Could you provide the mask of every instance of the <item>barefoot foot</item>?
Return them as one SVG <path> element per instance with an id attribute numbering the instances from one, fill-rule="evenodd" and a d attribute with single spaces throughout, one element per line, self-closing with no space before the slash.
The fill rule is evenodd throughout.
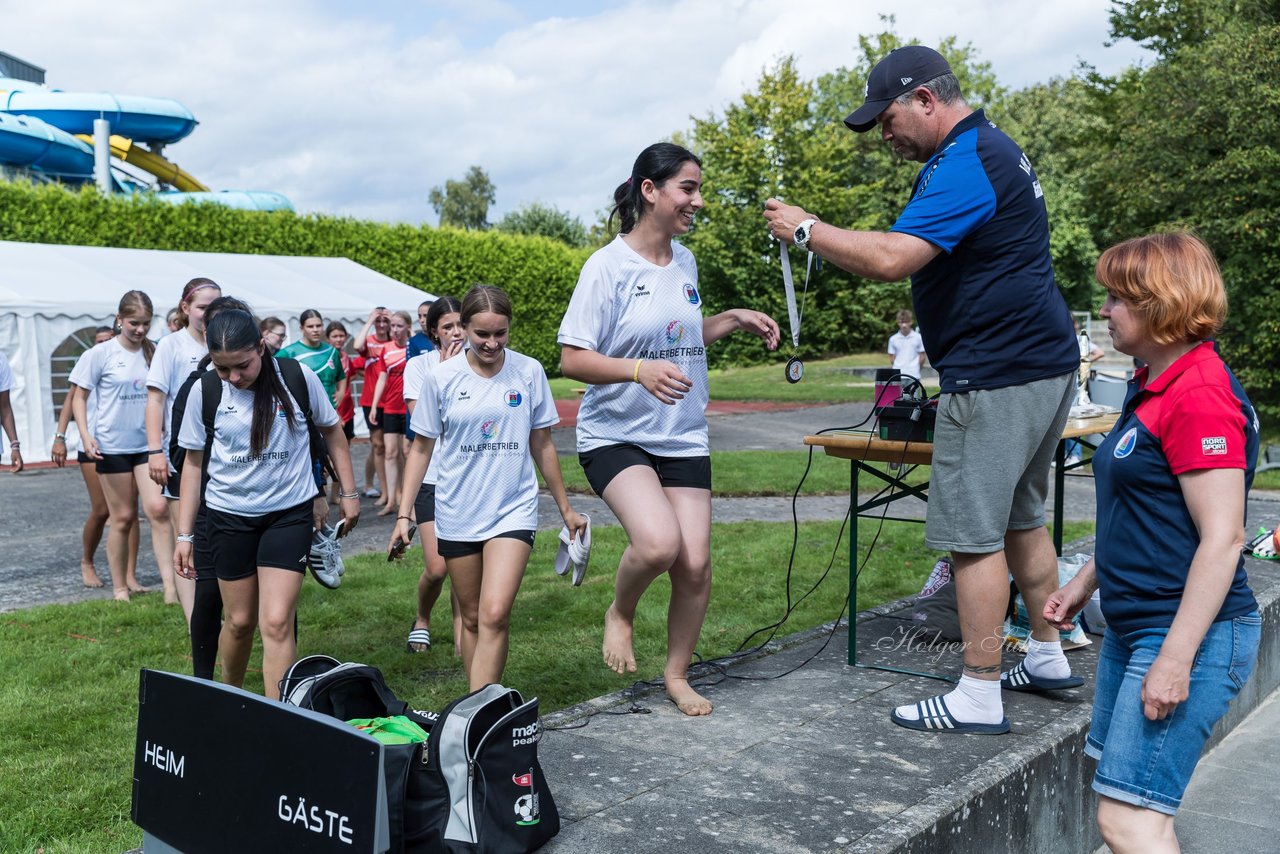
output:
<path id="1" fill-rule="evenodd" d="M 103 581 L 97 575 L 96 570 L 92 563 L 88 563 L 81 561 L 82 581 L 84 587 L 91 588 L 103 588 Z"/>
<path id="2" fill-rule="evenodd" d="M 382 509 L 378 511 L 376 515 L 379 517 L 387 516 L 394 512 L 395 508 L 388 504 L 382 507 Z"/>
<path id="3" fill-rule="evenodd" d="M 620 676 L 626 672 L 635 673 L 637 669 L 632 643 L 633 628 L 631 622 L 617 613 L 612 603 L 605 615 L 604 638 L 602 648 L 603 659 L 607 666 Z"/>
<path id="4" fill-rule="evenodd" d="M 667 698 L 673 702 L 682 713 L 689 716 L 703 716 L 711 714 L 713 709 L 711 702 L 693 690 L 686 679 L 667 677 L 665 681 Z"/>
<path id="5" fill-rule="evenodd" d="M 130 601 L 130 593 L 128 589 L 126 589 L 113 591 L 113 600 L 126 602 Z"/>

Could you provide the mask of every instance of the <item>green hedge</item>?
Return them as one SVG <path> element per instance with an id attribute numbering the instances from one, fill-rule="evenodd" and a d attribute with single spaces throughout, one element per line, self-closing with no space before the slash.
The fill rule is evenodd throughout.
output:
<path id="1" fill-rule="evenodd" d="M 559 351 L 555 341 L 559 323 L 588 252 L 540 237 L 380 223 L 328 216 L 235 210 L 214 204 L 172 205 L 151 200 L 124 197 L 104 198 L 91 188 L 75 193 L 54 185 L 36 186 L 0 181 L 0 240 L 41 243 L 189 251 L 348 258 L 399 281 L 434 293 L 460 296 L 477 281 L 498 285 L 510 293 L 515 311 L 510 346 L 542 362 L 552 374 L 558 371 Z"/>

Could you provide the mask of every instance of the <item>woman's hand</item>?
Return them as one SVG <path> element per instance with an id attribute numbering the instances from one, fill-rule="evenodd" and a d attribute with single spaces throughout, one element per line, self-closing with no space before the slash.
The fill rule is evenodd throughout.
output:
<path id="1" fill-rule="evenodd" d="M 57 468 L 64 467 L 68 455 L 66 443 L 65 439 L 59 438 L 55 438 L 51 448 L 51 458 Z"/>
<path id="2" fill-rule="evenodd" d="M 192 557 L 193 553 L 193 544 L 189 542 L 176 542 L 173 558 L 173 565 L 176 573 L 183 578 L 194 579 L 197 575 Z"/>
<path id="3" fill-rule="evenodd" d="M 1077 585 L 1074 579 L 1048 596 L 1042 615 L 1050 625 L 1062 631 L 1070 631 L 1074 628 L 1073 619 L 1087 604 L 1092 594 L 1084 585 Z"/>
<path id="4" fill-rule="evenodd" d="M 90 457 L 96 460 L 102 459 L 102 455 L 100 451 L 99 446 L 94 437 L 90 435 L 86 435 L 82 437 L 85 454 Z"/>
<path id="5" fill-rule="evenodd" d="M 392 559 L 397 549 L 397 544 L 402 544 L 398 547 L 401 553 L 410 545 L 414 524 L 412 520 L 402 516 L 396 520 L 388 545 L 388 558 Z"/>
<path id="6" fill-rule="evenodd" d="M 340 504 L 340 511 L 342 514 L 342 525 L 338 532 L 339 537 L 347 536 L 357 525 L 360 515 L 360 503 L 359 498 L 342 498 Z"/>
<path id="7" fill-rule="evenodd" d="M 664 404 L 673 405 L 687 394 L 692 387 L 691 381 L 674 363 L 664 360 L 646 360 L 641 361 L 636 377 L 638 381 L 647 391 Z"/>
<path id="8" fill-rule="evenodd" d="M 13 467 L 13 474 L 21 473 L 24 469 L 24 462 L 22 456 L 18 447 L 11 445 L 11 463 Z"/>
<path id="9" fill-rule="evenodd" d="M 463 352 L 463 339 L 457 339 L 442 344 L 439 349 L 441 362 L 445 361 L 458 355 Z"/>
<path id="10" fill-rule="evenodd" d="M 328 504 L 325 496 L 323 494 L 316 496 L 313 500 L 312 512 L 313 520 L 313 531 L 322 531 L 328 519 Z"/>
<path id="11" fill-rule="evenodd" d="M 739 324 L 739 328 L 757 336 L 763 340 L 767 349 L 771 351 L 776 350 L 780 342 L 780 331 L 778 325 L 774 319 L 768 315 L 761 312 L 749 309 L 736 309 L 734 313 Z"/>
<path id="12" fill-rule="evenodd" d="M 148 457 L 148 473 L 151 480 L 163 488 L 167 483 L 169 472 L 167 458 L 165 454 L 150 454 Z"/>
<path id="13" fill-rule="evenodd" d="M 1145 716 L 1149 721 L 1162 720 L 1175 710 L 1177 705 L 1188 698 L 1189 692 L 1191 662 L 1177 662 L 1161 653 L 1156 658 L 1142 681 L 1141 696 Z"/>
<path id="14" fill-rule="evenodd" d="M 576 541 L 580 536 L 585 536 L 587 529 L 587 519 L 580 514 L 570 508 L 566 513 L 562 514 L 563 521 L 570 532 L 571 541 Z"/>

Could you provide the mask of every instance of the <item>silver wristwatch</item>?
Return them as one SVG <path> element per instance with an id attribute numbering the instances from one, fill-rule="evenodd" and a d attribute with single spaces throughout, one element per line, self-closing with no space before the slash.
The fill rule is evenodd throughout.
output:
<path id="1" fill-rule="evenodd" d="M 807 250 L 812 228 L 817 223 L 816 219 L 811 218 L 801 222 L 794 230 L 793 235 L 795 245 L 799 248 Z"/>

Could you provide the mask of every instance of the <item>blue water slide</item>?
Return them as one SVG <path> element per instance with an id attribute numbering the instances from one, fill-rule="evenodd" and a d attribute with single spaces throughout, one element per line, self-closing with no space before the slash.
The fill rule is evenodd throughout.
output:
<path id="1" fill-rule="evenodd" d="M 92 147 L 66 132 L 41 120 L 25 116 L 0 113 L 0 163 L 32 169 L 73 182 L 92 181 L 94 169 L 94 152 Z"/>
<path id="2" fill-rule="evenodd" d="M 71 134 L 92 134 L 94 119 L 107 119 L 113 133 L 151 144 L 177 142 L 190 134 L 198 122 L 185 106 L 172 99 L 106 93 L 68 92 L 40 87 L 7 78 L 0 79 L 0 95 L 0 112 L 25 115 L 40 119 Z"/>
<path id="3" fill-rule="evenodd" d="M 199 203 L 215 203 L 227 207 L 243 210 L 271 211 L 278 210 L 296 210 L 288 198 L 279 193 L 268 191 L 225 190 L 213 192 L 178 192 L 172 191 L 148 193 L 146 197 L 174 204 L 190 202 Z"/>

